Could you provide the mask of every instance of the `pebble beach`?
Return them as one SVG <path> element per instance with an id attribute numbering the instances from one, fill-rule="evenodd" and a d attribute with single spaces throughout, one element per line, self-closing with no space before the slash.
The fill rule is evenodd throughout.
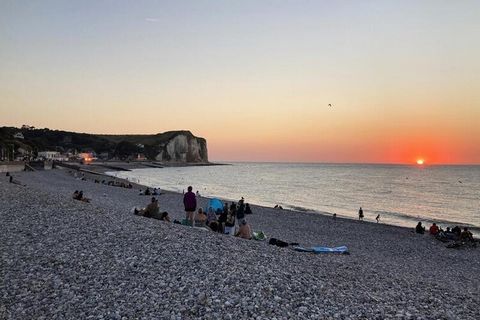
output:
<path id="1" fill-rule="evenodd" d="M 480 319 L 480 248 L 450 249 L 429 235 L 414 234 L 413 229 L 351 220 L 313 213 L 281 210 L 252 205 L 253 214 L 246 217 L 254 230 L 263 230 L 267 236 L 307 246 L 348 246 L 350 255 L 304 253 L 269 245 L 267 241 L 246 240 L 203 230 L 133 215 L 132 207 L 145 207 L 151 197 L 138 195 L 139 186 L 129 189 L 94 183 L 92 179 L 108 179 L 87 174 L 87 181 L 77 180 L 67 168 L 54 170 L 16 173 L 13 177 L 22 184 L 11 184 L 4 175 L 0 180 L 0 211 L 1 221 L 0 244 L 0 319 Z M 168 211 L 172 219 L 183 219 L 182 193 L 165 192 L 158 197 L 161 211 Z M 92 202 L 88 203 L 73 200 L 71 196 L 74 190 L 81 190 Z M 205 207 L 208 198 L 199 197 L 199 204 Z"/>

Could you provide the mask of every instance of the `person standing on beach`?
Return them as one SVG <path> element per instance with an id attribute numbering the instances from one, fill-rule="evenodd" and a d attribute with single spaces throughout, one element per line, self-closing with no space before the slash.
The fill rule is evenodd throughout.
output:
<path id="1" fill-rule="evenodd" d="M 239 228 L 240 227 L 245 218 L 245 211 L 244 198 L 242 197 L 239 201 L 238 203 L 239 205 L 236 211 L 236 219 L 238 223 Z"/>
<path id="2" fill-rule="evenodd" d="M 377 223 L 379 223 L 380 218 L 380 214 L 378 214 L 376 218 Z"/>
<path id="3" fill-rule="evenodd" d="M 359 215 L 359 220 L 363 221 L 364 215 L 362 207 L 361 206 L 358 213 Z"/>
<path id="4" fill-rule="evenodd" d="M 189 192 L 185 193 L 183 201 L 185 209 L 186 215 L 186 220 L 191 223 L 191 226 L 194 226 L 194 218 L 197 205 L 196 198 L 195 194 L 192 191 L 192 186 L 188 186 L 188 191 Z"/>

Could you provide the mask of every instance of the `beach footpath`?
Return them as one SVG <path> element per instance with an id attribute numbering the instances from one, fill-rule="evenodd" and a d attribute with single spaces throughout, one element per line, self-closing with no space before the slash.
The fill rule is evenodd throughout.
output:
<path id="1" fill-rule="evenodd" d="M 86 174 L 84 182 L 67 169 L 56 169 L 48 171 L 23 172 L 13 175 L 18 184 L 10 183 L 5 175 L 0 177 L 0 319 L 480 319 L 480 248 L 464 249 L 447 249 L 444 244 L 427 235 L 414 234 L 412 229 L 331 217 L 318 214 L 252 206 L 253 214 L 246 217 L 254 230 L 262 230 L 270 237 L 307 246 L 348 246 L 350 255 L 316 255 L 270 245 L 265 241 L 246 240 L 189 227 L 133 215 L 132 207 L 145 207 L 151 197 L 139 195 L 139 185 L 129 189 L 93 182 L 111 178 Z M 181 194 L 166 191 L 158 197 L 161 212 L 167 210 L 172 219 L 184 218 Z M 72 200 L 74 190 L 82 190 L 91 203 Z M 205 206 L 208 198 L 199 198 L 200 205 Z"/>

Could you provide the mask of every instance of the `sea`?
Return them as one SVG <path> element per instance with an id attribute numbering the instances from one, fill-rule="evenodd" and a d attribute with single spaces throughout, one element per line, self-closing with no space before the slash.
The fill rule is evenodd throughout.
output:
<path id="1" fill-rule="evenodd" d="M 227 201 L 237 201 L 242 197 L 249 203 L 270 207 L 278 205 L 288 209 L 340 216 L 358 220 L 358 211 L 361 206 L 365 216 L 364 220 L 375 222 L 375 218 L 380 214 L 380 223 L 409 227 L 413 227 L 420 221 L 428 227 L 433 221 L 443 227 L 459 225 L 468 227 L 476 234 L 480 234 L 480 166 L 400 165 L 354 164 L 282 163 L 233 162 L 222 165 L 136 169 L 129 171 L 109 172 L 108 174 L 146 185 L 172 191 L 183 192 L 190 185 L 203 196 L 214 197 Z"/>

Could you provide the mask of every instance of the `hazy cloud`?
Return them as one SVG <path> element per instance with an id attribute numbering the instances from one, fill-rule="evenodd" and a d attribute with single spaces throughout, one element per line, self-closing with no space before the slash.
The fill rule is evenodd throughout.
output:
<path id="1" fill-rule="evenodd" d="M 147 17 L 146 19 L 145 17 L 145 21 L 150 22 L 157 22 L 160 20 L 157 18 L 151 17 Z"/>

